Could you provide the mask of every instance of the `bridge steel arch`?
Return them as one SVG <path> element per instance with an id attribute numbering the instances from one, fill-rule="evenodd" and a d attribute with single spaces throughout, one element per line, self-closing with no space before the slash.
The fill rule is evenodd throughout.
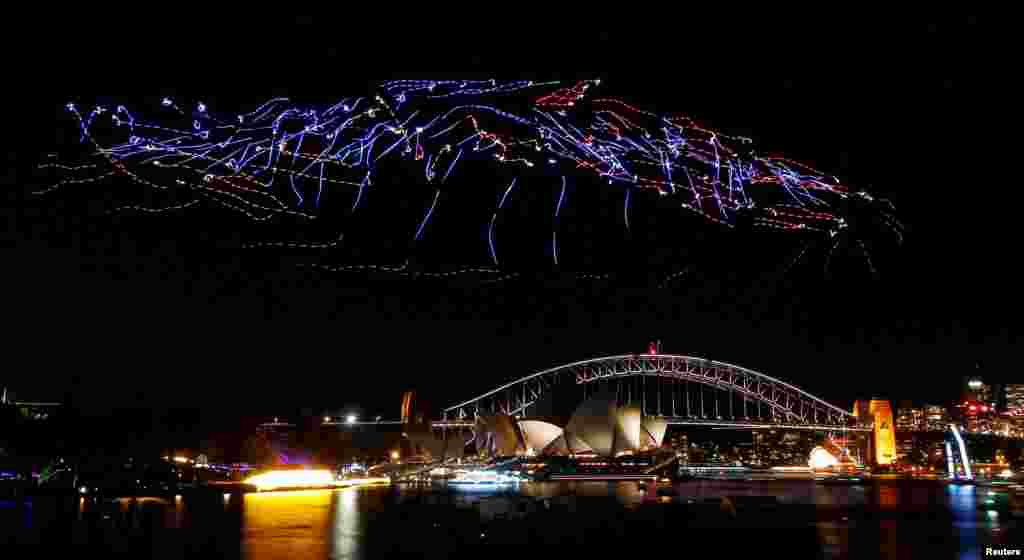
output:
<path id="1" fill-rule="evenodd" d="M 666 417 L 670 424 L 718 425 L 748 427 L 774 425 L 820 429 L 870 430 L 870 424 L 859 421 L 852 413 L 831 404 L 792 385 L 759 372 L 733 364 L 684 355 L 652 354 L 632 354 L 596 358 L 558 366 L 529 375 L 444 410 L 441 425 L 466 425 L 483 415 L 501 413 L 511 415 L 529 416 L 530 407 L 555 383 L 569 378 L 579 386 L 604 380 L 649 377 L 696 383 L 723 391 L 731 391 L 744 398 L 767 406 L 771 418 L 767 424 L 750 423 L 748 419 L 725 421 L 721 418 Z"/>

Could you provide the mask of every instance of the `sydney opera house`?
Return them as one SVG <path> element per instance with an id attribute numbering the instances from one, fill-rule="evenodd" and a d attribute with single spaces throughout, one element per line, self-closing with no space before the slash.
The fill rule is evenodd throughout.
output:
<path id="1" fill-rule="evenodd" d="M 478 453 L 494 456 L 560 456 L 591 455 L 610 457 L 637 453 L 660 448 L 667 428 L 666 422 L 658 417 L 643 417 L 639 407 L 631 404 L 619 405 L 615 392 L 606 390 L 595 394 L 578 405 L 566 421 L 559 421 L 554 415 L 517 418 L 502 414 L 479 417 L 473 430 L 473 445 Z M 435 457 L 450 457 L 461 456 L 461 450 L 456 451 L 451 444 L 437 440 L 426 434 L 417 435 L 409 434 L 412 439 Z"/>

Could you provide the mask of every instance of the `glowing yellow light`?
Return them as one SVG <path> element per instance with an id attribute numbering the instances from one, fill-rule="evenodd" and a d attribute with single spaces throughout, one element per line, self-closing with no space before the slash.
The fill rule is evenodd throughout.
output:
<path id="1" fill-rule="evenodd" d="M 400 457 L 400 455 L 398 451 L 393 451 L 391 454 L 392 461 L 393 460 L 398 460 Z"/>
<path id="2" fill-rule="evenodd" d="M 391 479 L 387 477 L 369 477 L 365 478 L 349 479 L 340 482 L 346 486 L 372 485 L 373 484 L 391 484 Z"/>
<path id="3" fill-rule="evenodd" d="M 176 456 L 175 458 L 174 456 L 174 461 L 180 463 L 186 463 L 190 460 L 184 457 Z"/>
<path id="4" fill-rule="evenodd" d="M 320 470 L 301 470 L 271 471 L 247 478 L 244 483 L 256 486 L 260 491 L 279 489 L 321 487 L 331 487 L 339 485 L 333 473 L 325 469 Z"/>
<path id="5" fill-rule="evenodd" d="M 838 459 L 821 446 L 813 448 L 808 463 L 811 468 L 815 470 L 822 470 L 834 467 L 838 464 Z"/>

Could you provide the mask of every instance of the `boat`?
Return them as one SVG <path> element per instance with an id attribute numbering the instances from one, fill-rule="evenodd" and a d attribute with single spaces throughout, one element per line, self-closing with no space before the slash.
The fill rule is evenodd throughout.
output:
<path id="1" fill-rule="evenodd" d="M 495 488 L 513 485 L 518 483 L 519 479 L 516 477 L 499 473 L 494 471 L 467 471 L 456 473 L 455 477 L 448 480 L 447 485 L 459 488 Z"/>

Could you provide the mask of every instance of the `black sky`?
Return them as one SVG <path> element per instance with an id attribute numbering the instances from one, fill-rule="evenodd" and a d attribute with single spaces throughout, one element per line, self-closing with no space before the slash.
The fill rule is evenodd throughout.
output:
<path id="1" fill-rule="evenodd" d="M 342 33 L 327 22 L 278 21 L 273 28 L 250 22 L 231 31 L 183 39 L 178 24 L 148 28 L 160 41 L 124 26 L 78 26 L 13 63 L 23 79 L 20 122 L 35 130 L 9 157 L 4 283 L 7 363 L 0 381 L 36 399 L 74 395 L 76 405 L 98 412 L 113 406 L 218 407 L 239 415 L 360 406 L 397 417 L 400 391 L 414 387 L 441 404 L 451 404 L 525 373 L 584 358 L 644 350 L 649 339 L 660 338 L 667 352 L 693 354 L 736 363 L 791 381 L 839 405 L 864 396 L 943 401 L 954 398 L 957 379 L 980 361 L 994 380 L 1020 380 L 1014 352 L 1020 336 L 1015 162 L 1003 156 L 1013 92 L 1006 90 L 1006 50 L 991 26 L 966 16 L 959 20 L 862 25 L 821 22 L 784 34 L 767 25 L 680 36 L 677 32 L 559 32 L 528 41 L 494 30 L 491 40 L 461 33 L 391 39 Z M 75 136 L 60 107 L 71 98 L 201 96 L 233 110 L 232 103 L 254 104 L 279 94 L 315 102 L 364 93 L 379 80 L 412 77 L 601 78 L 611 94 L 663 111 L 684 111 L 717 129 L 753 137 L 765 150 L 782 152 L 892 199 L 907 227 L 906 244 L 884 263 L 878 280 L 799 275 L 786 286 L 760 287 L 749 266 L 731 283 L 715 278 L 669 290 L 551 280 L 490 289 L 387 282 L 312 272 L 272 255 L 254 256 L 238 249 L 232 218 L 193 216 L 153 221 L 86 216 L 57 197 L 38 200 L 24 194 L 43 178 L 29 170 L 63 135 Z"/>

